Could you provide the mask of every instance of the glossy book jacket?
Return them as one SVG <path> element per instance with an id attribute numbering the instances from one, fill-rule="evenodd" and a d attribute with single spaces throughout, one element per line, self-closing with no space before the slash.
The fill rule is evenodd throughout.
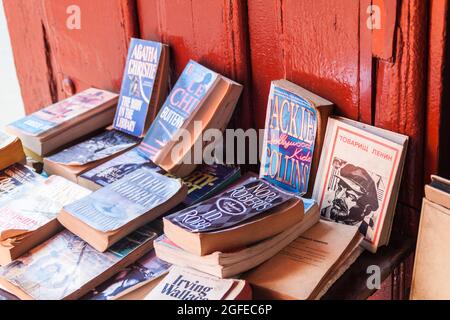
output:
<path id="1" fill-rule="evenodd" d="M 153 160 L 164 147 L 174 136 L 180 128 L 182 128 L 186 121 L 192 114 L 196 112 L 202 100 L 206 97 L 217 78 L 218 74 L 191 60 L 185 68 L 147 133 L 143 141 L 138 149 L 150 159 Z"/>
<path id="2" fill-rule="evenodd" d="M 162 47 L 162 43 L 132 38 L 130 44 L 122 84 L 119 100 L 113 125 L 115 129 L 122 131 L 133 136 L 140 137 L 145 134 L 144 130 L 152 96 L 161 56 Z"/>
<path id="3" fill-rule="evenodd" d="M 311 103 L 302 97 L 282 88 L 272 83 L 267 110 L 263 154 L 261 166 L 260 176 L 264 179 L 285 190 L 296 194 L 300 196 L 307 192 L 312 160 L 313 156 L 317 131 L 317 112 Z"/>

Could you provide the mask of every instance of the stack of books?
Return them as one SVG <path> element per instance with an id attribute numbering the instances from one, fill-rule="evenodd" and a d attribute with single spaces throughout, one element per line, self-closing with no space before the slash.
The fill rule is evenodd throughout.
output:
<path id="1" fill-rule="evenodd" d="M 228 125 L 243 89 L 241 85 L 191 59 L 169 93 L 169 47 L 157 42 L 131 39 L 120 94 L 92 87 L 13 123 L 0 134 L 0 296 L 9 299 L 70 299 L 115 300 L 120 299 L 235 300 L 256 298 L 275 299 L 319 299 L 365 249 L 374 252 L 389 241 L 408 140 L 407 137 L 332 115 L 333 103 L 287 80 L 272 81 L 268 102 L 260 172 L 241 175 L 239 166 L 198 162 L 196 151 L 216 147 L 217 141 L 205 142 L 203 135 L 209 128 L 222 133 Z M 41 175 L 25 165 L 27 156 L 43 163 L 45 172 Z"/>

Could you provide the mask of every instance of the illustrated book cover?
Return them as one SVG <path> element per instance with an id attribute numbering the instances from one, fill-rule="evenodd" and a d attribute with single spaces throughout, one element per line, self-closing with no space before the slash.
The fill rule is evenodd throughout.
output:
<path id="1" fill-rule="evenodd" d="M 59 221 L 68 229 L 79 236 L 99 251 L 104 251 L 127 234 L 139 227 L 153 220 L 182 201 L 186 194 L 186 188 L 180 180 L 167 177 L 145 168 L 140 169 L 109 185 L 94 192 L 88 196 L 81 199 L 64 207 L 58 217 Z"/>
<path id="2" fill-rule="evenodd" d="M 113 124 L 114 129 L 118 130 L 137 137 L 142 137 L 145 133 L 158 112 L 167 93 L 168 79 L 168 46 L 158 42 L 132 38 L 130 43 L 117 109 Z"/>
<path id="3" fill-rule="evenodd" d="M 310 176 L 315 176 L 316 170 L 328 117 L 332 110 L 333 104 L 326 100 L 286 80 L 278 80 L 271 83 L 267 109 L 263 151 L 261 163 L 260 177 L 289 192 L 302 196 L 308 193 Z"/>
<path id="4" fill-rule="evenodd" d="M 387 244 L 389 239 L 403 168 L 408 140 L 405 136 L 343 118 L 329 118 L 328 126 L 318 172 L 313 197 L 318 203 L 323 218 L 332 221 L 345 224 L 358 226 L 365 239 L 362 244 L 365 248 L 373 252 L 380 246 Z"/>

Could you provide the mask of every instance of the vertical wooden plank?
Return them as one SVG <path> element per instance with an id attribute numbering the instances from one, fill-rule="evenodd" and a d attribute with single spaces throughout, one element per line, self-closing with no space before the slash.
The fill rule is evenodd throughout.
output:
<path id="1" fill-rule="evenodd" d="M 59 83 L 65 78 L 71 79 L 75 84 L 77 91 L 93 86 L 115 91 L 120 90 L 122 75 L 130 38 L 138 35 L 135 7 L 135 2 L 131 0 L 61 0 L 57 1 L 45 0 L 43 2 L 48 28 L 51 35 L 55 58 L 57 62 L 56 71 Z M 80 29 L 68 29 L 67 24 L 68 14 L 66 9 L 70 6 L 78 6 L 81 14 Z"/>
<path id="2" fill-rule="evenodd" d="M 410 140 L 399 201 L 402 203 L 396 217 L 396 231 L 414 233 L 417 226 L 417 217 L 423 194 L 423 186 L 424 158 L 423 154 L 424 142 L 425 93 L 426 75 L 426 50 L 428 21 L 427 16 L 427 3 L 419 0 L 402 1 L 400 10 L 399 25 L 396 29 L 396 50 L 393 62 L 379 61 L 377 69 L 377 84 L 375 125 L 410 136 Z"/>
<path id="3" fill-rule="evenodd" d="M 372 89 L 373 74 L 372 65 L 373 67 L 372 50 L 372 31 L 367 22 L 371 17 L 369 16 L 368 9 L 372 4 L 372 0 L 360 0 L 360 20 L 359 31 L 360 37 L 359 41 L 360 45 L 359 54 L 359 121 L 369 124 L 373 124 L 373 87 Z"/>
<path id="4" fill-rule="evenodd" d="M 359 67 L 360 51 L 359 33 L 360 19 L 360 6 L 359 1 L 337 0 L 318 0 L 314 1 L 300 0 L 252 0 L 248 2 L 249 16 L 249 27 L 252 69 L 253 101 L 257 109 L 257 127 L 263 127 L 265 111 L 270 80 L 285 78 L 306 88 L 336 103 L 339 114 L 355 119 L 359 118 L 360 71 Z"/>
<path id="5" fill-rule="evenodd" d="M 446 55 L 450 56 L 447 51 L 447 47 L 448 35 L 447 36 L 448 25 L 447 21 L 448 15 L 448 0 L 431 0 L 429 19 L 430 23 L 429 30 L 429 41 L 427 93 L 426 127 L 425 154 L 425 182 L 429 182 L 430 174 L 439 174 L 439 163 L 444 161 L 443 150 L 448 149 L 448 145 L 441 141 L 445 139 L 449 139 L 450 134 L 448 125 L 450 113 L 449 111 L 445 117 L 444 103 L 449 100 L 445 89 L 448 85 L 444 75 L 446 63 Z M 448 162 L 446 164 L 447 168 L 442 168 L 441 174 L 445 174 L 444 171 L 450 174 L 450 170 Z M 440 131 L 445 129 L 448 131 Z"/>
<path id="6" fill-rule="evenodd" d="M 3 3 L 7 20 L 18 78 L 25 107 L 25 111 L 28 113 L 35 111 L 57 100 L 57 86 L 53 71 L 53 56 L 49 46 L 49 42 L 43 10 L 42 3 L 40 0 L 4 0 Z"/>
<path id="7" fill-rule="evenodd" d="M 171 49 L 171 60 L 173 68 L 173 81 L 177 78 L 189 60 L 192 59 L 244 85 L 244 92 L 241 101 L 241 106 L 238 110 L 236 120 L 239 126 L 252 127 L 252 113 L 249 101 L 249 86 L 248 76 L 249 72 L 248 57 L 247 14 L 246 1 L 240 0 L 215 0 L 211 1 L 193 0 L 162 1 L 154 0 L 138 0 L 139 24 L 142 38 L 147 39 L 161 41 L 169 45 Z"/>
<path id="8" fill-rule="evenodd" d="M 130 36 L 138 36 L 135 7 L 135 0 L 61 0 L 57 1 L 43 0 L 6 0 L 4 3 L 18 75 L 24 101 L 26 112 L 30 113 L 67 96 L 64 92 L 62 82 L 66 78 L 72 80 L 76 91 L 92 86 L 98 87 L 115 91 L 119 90 Z M 70 15 L 67 11 L 68 6 L 77 5 L 81 12 L 80 29 L 69 29 L 66 22 Z"/>

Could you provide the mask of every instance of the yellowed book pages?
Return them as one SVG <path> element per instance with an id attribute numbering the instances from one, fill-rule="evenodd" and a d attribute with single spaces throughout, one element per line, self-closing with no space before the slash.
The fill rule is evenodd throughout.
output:
<path id="1" fill-rule="evenodd" d="M 450 210 L 428 200 L 424 198 L 423 202 L 417 245 L 410 298 L 413 300 L 427 300 L 431 299 L 436 300 L 450 299 L 450 250 L 447 249 L 450 242 Z"/>
<path id="2" fill-rule="evenodd" d="M 355 239 L 361 241 L 356 227 L 325 221 L 321 221 L 310 229 L 271 259 L 247 274 L 243 277 L 253 286 L 255 297 L 259 296 L 269 299 L 292 299 L 305 300 L 315 296 L 320 291 L 320 284 L 327 281 L 327 276 L 341 257 L 346 255 L 346 251 L 354 249 Z"/>

